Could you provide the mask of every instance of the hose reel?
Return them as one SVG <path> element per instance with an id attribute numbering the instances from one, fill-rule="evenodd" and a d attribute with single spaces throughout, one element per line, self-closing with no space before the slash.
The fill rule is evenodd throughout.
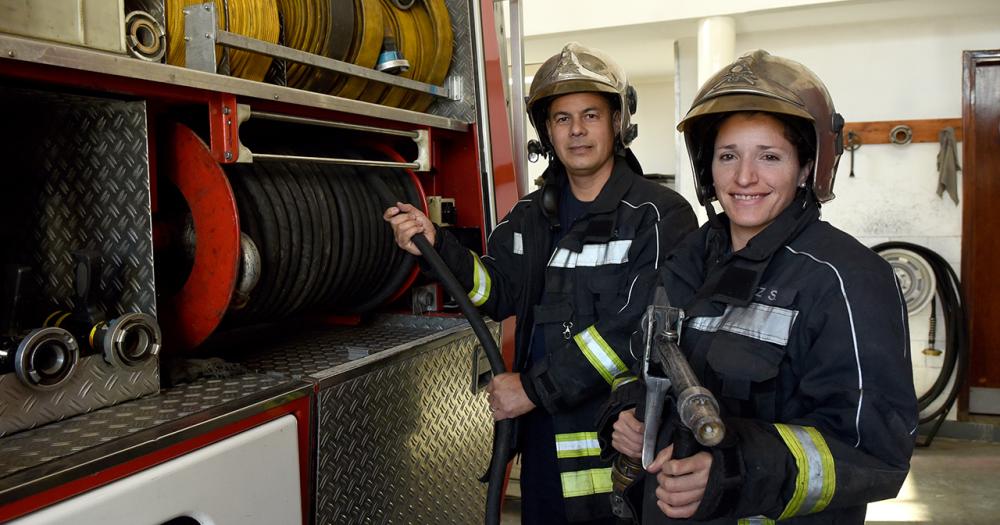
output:
<path id="1" fill-rule="evenodd" d="M 903 248 L 888 248 L 878 252 L 891 266 L 899 282 L 907 308 L 908 313 L 912 315 L 922 311 L 933 300 L 936 286 L 936 281 L 933 270 L 925 259 L 911 250 Z"/>
<path id="2" fill-rule="evenodd" d="M 273 143 L 276 154 L 254 155 L 254 162 L 230 164 L 223 169 L 213 161 L 206 145 L 189 129 L 178 124 L 168 136 L 178 157 L 168 159 L 165 174 L 177 186 L 193 219 L 193 261 L 180 289 L 160 307 L 160 316 L 173 346 L 190 349 L 201 343 L 221 324 L 232 326 L 270 321 L 311 310 L 357 315 L 370 311 L 401 295 L 417 275 L 414 257 L 397 248 L 389 225 L 381 219 L 383 206 L 368 184 L 374 177 L 410 202 L 426 202 L 418 179 L 397 151 L 381 144 L 340 147 L 329 160 L 380 165 L 376 166 L 332 164 L 292 155 L 287 144 Z M 410 132 L 384 130 L 388 133 L 405 135 Z M 329 150 L 329 140 L 317 146 Z M 177 263 L 160 265 L 177 269 Z M 164 199 L 161 209 L 172 205 Z"/>
<path id="3" fill-rule="evenodd" d="M 216 11 L 221 14 L 217 22 L 218 28 L 277 44 L 280 32 L 278 9 L 274 0 L 214 0 Z M 184 9 L 198 9 L 203 3 L 199 0 L 166 0 L 167 33 L 168 37 L 167 64 L 183 66 L 187 63 L 184 38 Z M 273 59 L 267 56 L 239 50 L 219 52 L 219 63 L 228 63 L 230 75 L 258 81 L 263 81 Z"/>
<path id="4" fill-rule="evenodd" d="M 453 36 L 449 12 L 443 0 L 215 0 L 216 26 L 224 31 L 272 44 L 369 69 L 398 71 L 398 76 L 432 86 L 440 86 L 446 80 L 453 52 Z M 217 48 L 214 70 L 249 79 L 261 81 L 265 79 L 292 87 L 424 112 L 434 99 L 433 93 L 446 93 L 440 88 L 427 87 L 427 92 L 414 91 L 410 88 L 332 71 L 311 65 L 316 61 L 288 56 L 287 67 L 282 60 L 273 61 L 266 55 L 228 47 L 240 45 L 230 41 L 224 42 L 222 33 L 217 40 L 227 46 Z M 166 59 L 169 64 L 211 69 L 211 56 L 202 50 L 194 54 L 197 65 L 189 59 L 186 39 L 215 38 L 211 24 L 186 27 L 191 13 L 204 7 L 196 0 L 167 0 L 167 15 L 169 42 Z M 392 65 L 380 64 L 379 57 L 384 53 L 394 59 Z M 202 26 L 205 30 L 185 37 L 185 30 Z M 287 56 L 258 48 L 252 48 L 276 56 Z"/>

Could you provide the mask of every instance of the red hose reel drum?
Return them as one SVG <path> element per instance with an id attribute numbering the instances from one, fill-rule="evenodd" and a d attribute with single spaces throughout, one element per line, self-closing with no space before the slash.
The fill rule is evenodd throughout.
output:
<path id="1" fill-rule="evenodd" d="M 210 149 L 190 128 L 180 124 L 173 124 L 166 133 L 161 172 L 177 187 L 189 207 L 193 220 L 196 240 L 193 265 L 186 281 L 178 292 L 159 304 L 159 314 L 166 344 L 175 351 L 189 351 L 204 341 L 218 326 L 227 312 L 238 279 L 240 260 L 240 229 L 237 209 L 232 189 L 221 166 L 213 159 Z"/>

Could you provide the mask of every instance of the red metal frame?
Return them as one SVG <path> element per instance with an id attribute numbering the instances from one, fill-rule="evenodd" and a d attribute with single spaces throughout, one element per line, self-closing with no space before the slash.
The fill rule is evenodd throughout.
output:
<path id="1" fill-rule="evenodd" d="M 240 228 L 237 208 L 232 189 L 223 171 L 200 138 L 188 128 L 180 124 L 172 124 L 165 139 L 167 154 L 162 156 L 165 176 L 175 184 L 184 197 L 192 213 L 197 240 L 193 266 L 186 282 L 180 291 L 160 304 L 159 313 L 164 335 L 172 350 L 190 350 L 205 340 L 217 327 L 227 313 L 238 278 L 240 263 Z"/>
<path id="2" fill-rule="evenodd" d="M 212 93 L 208 99 L 211 151 L 212 155 L 216 162 L 223 164 L 236 163 L 239 156 L 239 125 L 237 113 L 237 102 L 234 94 Z"/>
<path id="3" fill-rule="evenodd" d="M 110 467 L 90 475 L 78 478 L 58 486 L 23 498 L 0 508 L 0 523 L 5 522 L 108 484 L 214 443 L 288 414 L 294 415 L 298 422 L 297 431 L 303 523 L 309 523 L 311 518 L 310 500 L 308 496 L 311 492 L 310 459 L 311 442 L 310 419 L 310 396 L 303 397 L 264 411 L 233 423 L 152 452 L 135 459 Z"/>

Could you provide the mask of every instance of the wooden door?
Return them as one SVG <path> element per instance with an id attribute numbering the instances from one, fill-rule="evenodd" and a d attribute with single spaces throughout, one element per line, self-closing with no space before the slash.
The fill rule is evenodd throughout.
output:
<path id="1" fill-rule="evenodd" d="M 962 275 L 969 318 L 970 342 L 969 384 L 971 390 L 969 412 L 1000 413 L 1000 50 L 964 51 L 963 110 L 963 184 Z"/>

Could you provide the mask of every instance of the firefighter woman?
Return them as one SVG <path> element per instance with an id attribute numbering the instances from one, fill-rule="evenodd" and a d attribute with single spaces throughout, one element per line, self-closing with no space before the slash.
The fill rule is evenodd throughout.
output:
<path id="1" fill-rule="evenodd" d="M 744 55 L 706 82 L 680 125 L 692 161 L 699 201 L 708 209 L 710 220 L 669 255 L 660 275 L 672 305 L 686 310 L 680 345 L 698 377 L 719 399 L 727 436 L 719 446 L 674 458 L 681 435 L 675 414 L 662 414 L 656 457 L 647 470 L 641 506 L 643 524 L 689 519 L 711 523 L 814 523 L 863 524 L 868 502 L 895 497 L 907 474 L 918 420 L 911 371 L 906 310 L 892 270 L 886 262 L 847 234 L 820 220 L 820 204 L 832 200 L 834 176 L 842 149 L 842 122 L 822 81 L 800 64 L 759 50 Z M 611 440 L 614 450 L 632 457 L 640 456 L 643 425 L 632 410 L 625 410 L 613 425 Z M 624 388 L 617 396 L 620 409 L 629 406 Z M 725 214 L 715 215 L 712 200 L 717 200 Z"/>
<path id="2" fill-rule="evenodd" d="M 518 418 L 523 523 L 555 524 L 570 522 L 607 523 L 611 518 L 608 496 L 611 490 L 610 463 L 601 459 L 594 419 L 612 388 L 628 378 L 634 360 L 629 348 L 629 337 L 636 327 L 667 251 L 697 226 L 690 205 L 677 194 L 642 177 L 640 167 L 628 147 L 637 130 L 630 122 L 636 97 L 621 68 L 602 53 L 573 43 L 543 63 L 534 77 L 528 96 L 528 114 L 551 163 L 542 177 L 542 188 L 522 198 L 489 236 L 486 256 L 477 256 L 444 229 L 436 230 L 422 213 L 407 204 L 389 208 L 385 214 L 402 248 L 419 253 L 410 240 L 416 232 L 425 232 L 481 311 L 498 320 L 517 315 L 514 372 L 496 376 L 487 388 L 495 419 Z"/>

